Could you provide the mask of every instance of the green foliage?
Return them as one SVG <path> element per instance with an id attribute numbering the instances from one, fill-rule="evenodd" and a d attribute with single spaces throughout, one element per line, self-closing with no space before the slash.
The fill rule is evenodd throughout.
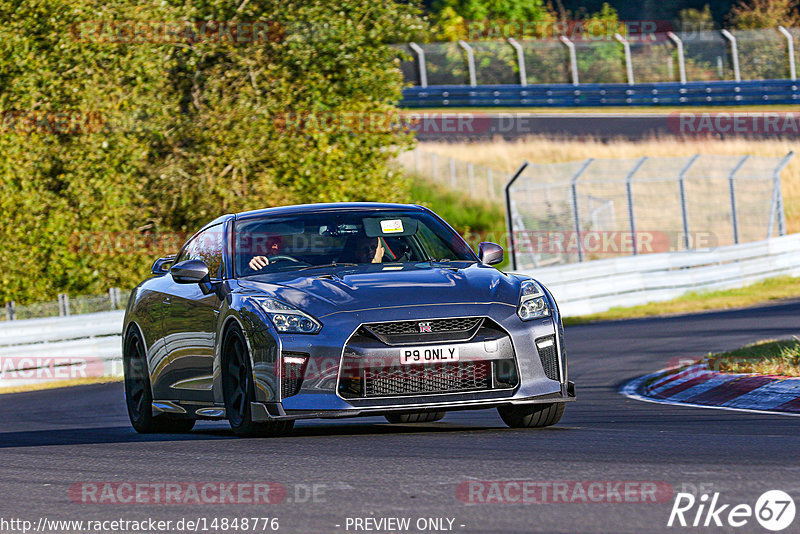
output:
<path id="1" fill-rule="evenodd" d="M 678 17 L 680 30 L 684 32 L 689 32 L 710 30 L 714 30 L 714 20 L 708 3 L 700 10 L 692 8 L 680 9 Z"/>
<path id="2" fill-rule="evenodd" d="M 780 25 L 791 27 L 797 26 L 800 22 L 800 14 L 798 14 L 796 0 L 742 0 L 732 9 L 729 18 L 733 28 L 743 30 L 752 29 L 775 28 Z"/>
<path id="3" fill-rule="evenodd" d="M 474 38 L 471 33 L 475 33 L 468 28 L 475 23 L 492 23 L 503 27 L 507 23 L 530 23 L 553 21 L 555 17 L 549 5 L 542 0 L 435 0 L 432 5 L 433 20 L 435 24 L 434 31 L 435 40 L 455 41 L 461 39 Z M 496 35 L 495 38 L 510 37 L 514 35 Z M 487 27 L 488 32 L 493 31 Z"/>
<path id="4" fill-rule="evenodd" d="M 357 132 L 341 118 L 343 111 L 382 117 L 393 112 L 403 84 L 390 43 L 402 41 L 423 27 L 415 7 L 406 3 L 343 0 L 333 3 L 326 0 L 237 2 L 217 1 L 138 3 L 131 0 L 0 0 L 0 108 L 4 113 L 0 141 L 0 200 L 3 273 L 0 277 L 0 300 L 30 301 L 51 298 L 58 292 L 99 293 L 111 286 L 129 287 L 145 274 L 154 253 L 161 252 L 140 244 L 144 238 L 190 232 L 221 213 L 291 203 L 320 201 L 403 200 L 408 194 L 390 163 L 395 153 L 412 143 L 408 136 L 377 120 Z M 192 23 L 221 20 L 229 24 L 261 22 L 276 30 L 266 39 L 127 39 L 95 21 Z M 67 127 L 53 127 L 53 118 L 64 112 L 75 114 Z M 324 127 L 308 128 L 308 117 L 324 117 Z M 288 123 L 286 116 L 305 118 Z M 134 239 L 118 240 L 119 232 Z"/>

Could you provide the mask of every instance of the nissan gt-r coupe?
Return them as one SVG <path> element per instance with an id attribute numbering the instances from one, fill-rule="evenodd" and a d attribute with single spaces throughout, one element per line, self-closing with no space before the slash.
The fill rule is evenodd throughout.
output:
<path id="1" fill-rule="evenodd" d="M 177 255 L 155 260 L 151 276 L 133 291 L 124 316 L 123 355 L 127 407 L 133 427 L 140 432 L 189 432 L 197 419 L 227 419 L 237 436 L 276 435 L 288 432 L 297 419 L 383 415 L 391 424 L 441 420 L 447 411 L 495 408 L 510 427 L 542 427 L 557 423 L 567 402 L 575 399 L 574 385 L 568 379 L 562 326 L 557 305 L 548 290 L 530 276 L 504 273 L 491 266 L 502 261 L 503 249 L 494 243 L 481 243 L 477 256 L 450 226 L 425 207 L 399 204 L 344 203 L 278 207 L 218 217 L 190 238 Z"/>

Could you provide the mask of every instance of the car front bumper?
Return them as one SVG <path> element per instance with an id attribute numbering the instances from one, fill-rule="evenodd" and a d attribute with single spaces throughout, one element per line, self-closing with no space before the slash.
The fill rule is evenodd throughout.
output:
<path id="1" fill-rule="evenodd" d="M 356 312 L 337 313 L 321 318 L 324 326 L 318 335 L 279 335 L 275 360 L 268 362 L 253 361 L 259 400 L 251 405 L 254 420 L 354 417 L 408 411 L 442 411 L 490 408 L 513 404 L 564 402 L 575 400 L 575 386 L 568 379 L 566 355 L 560 318 L 553 302 L 551 317 L 523 322 L 516 316 L 516 307 L 502 302 L 446 305 L 378 308 Z M 342 396 L 339 387 L 340 372 L 347 343 L 363 323 L 436 320 L 450 317 L 486 317 L 502 329 L 510 343 L 518 380 L 513 387 L 482 390 L 352 398 Z M 281 372 L 275 372 L 280 366 L 281 355 L 304 355 L 308 360 L 302 385 L 296 394 L 283 398 L 281 394 Z M 558 373 L 557 379 L 548 378 L 536 342 L 549 337 L 556 341 Z M 385 347 L 370 355 L 368 350 L 350 357 L 378 358 L 399 365 L 399 347 Z M 465 360 L 493 359 L 491 354 L 480 354 L 480 349 L 463 342 Z"/>

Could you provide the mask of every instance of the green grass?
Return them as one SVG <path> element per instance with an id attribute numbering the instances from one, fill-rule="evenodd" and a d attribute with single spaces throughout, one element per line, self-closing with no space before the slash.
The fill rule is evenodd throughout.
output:
<path id="1" fill-rule="evenodd" d="M 750 306 L 777 300 L 800 296 L 800 282 L 797 278 L 785 276 L 768 279 L 745 287 L 736 289 L 698 292 L 692 292 L 672 300 L 651 303 L 634 307 L 620 308 L 613 308 L 605 312 L 585 316 L 569 317 L 564 319 L 565 324 L 578 324 L 606 320 L 627 319 L 654 316 L 680 314 Z"/>
<path id="2" fill-rule="evenodd" d="M 732 351 L 719 354 L 709 355 L 706 359 L 709 368 L 716 371 L 734 373 L 755 373 L 767 375 L 790 376 L 800 376 L 800 339 L 795 338 L 791 340 L 785 340 L 779 341 L 769 340 L 746 346 Z"/>
<path id="3" fill-rule="evenodd" d="M 490 241 L 498 243 L 507 250 L 505 220 L 505 214 L 502 204 L 496 203 L 483 202 L 469 198 L 462 194 L 432 183 L 426 179 L 410 176 L 410 202 L 426 206 L 435 212 L 457 230 L 466 239 L 473 249 L 477 251 L 478 243 L 482 241 Z M 505 253 L 503 262 L 496 267 L 503 269 L 509 263 Z"/>

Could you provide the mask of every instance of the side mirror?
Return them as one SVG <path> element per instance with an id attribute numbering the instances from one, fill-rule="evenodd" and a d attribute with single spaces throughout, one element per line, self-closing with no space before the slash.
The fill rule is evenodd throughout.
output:
<path id="1" fill-rule="evenodd" d="M 210 280 L 208 267 L 202 260 L 186 260 L 172 266 L 170 272 L 175 282 L 181 284 L 206 283 Z"/>
<path id="2" fill-rule="evenodd" d="M 152 274 L 158 275 L 162 275 L 169 272 L 170 267 L 176 256 L 172 255 L 171 256 L 167 256 L 157 259 L 153 264 L 151 270 Z"/>
<path id="3" fill-rule="evenodd" d="M 480 262 L 486 265 L 493 265 L 502 262 L 503 258 L 503 248 L 497 244 L 489 242 L 481 242 L 479 245 L 479 250 L 478 255 Z"/>

